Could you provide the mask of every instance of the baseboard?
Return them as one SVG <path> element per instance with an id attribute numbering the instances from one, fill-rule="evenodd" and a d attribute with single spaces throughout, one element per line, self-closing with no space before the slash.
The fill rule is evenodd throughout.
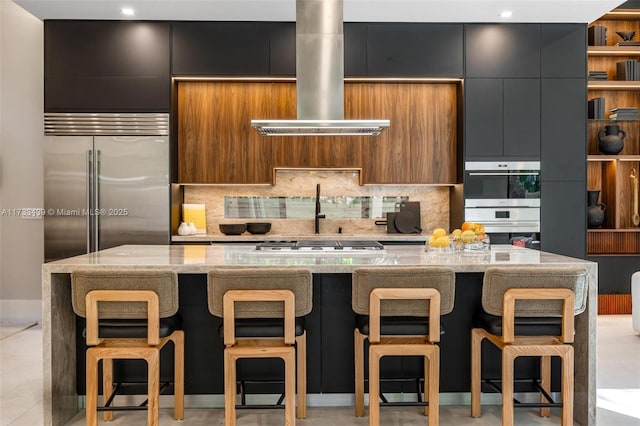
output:
<path id="1" fill-rule="evenodd" d="M 0 299 L 0 321 L 5 322 L 35 322 L 42 323 L 42 300 L 38 299 L 18 300 L 20 299 Z"/>
<path id="2" fill-rule="evenodd" d="M 625 314 L 632 314 L 632 294 L 598 294 L 598 315 Z"/>

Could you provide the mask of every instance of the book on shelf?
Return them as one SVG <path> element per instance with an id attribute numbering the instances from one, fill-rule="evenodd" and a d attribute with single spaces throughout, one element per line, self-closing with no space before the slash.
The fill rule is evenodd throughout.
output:
<path id="1" fill-rule="evenodd" d="M 636 60 L 627 60 L 616 63 L 616 79 L 624 81 L 635 81 L 639 80 L 640 74 L 640 63 Z"/>
<path id="2" fill-rule="evenodd" d="M 603 26 L 598 25 L 594 25 L 588 28 L 588 46 L 607 46 L 607 28 Z"/>
<path id="3" fill-rule="evenodd" d="M 640 41 L 620 41 L 622 42 L 618 42 L 614 45 L 617 47 L 624 46 L 640 46 Z"/>
<path id="4" fill-rule="evenodd" d="M 605 119 L 605 97 L 598 97 L 588 101 L 588 118 L 597 120 L 601 119 Z"/>

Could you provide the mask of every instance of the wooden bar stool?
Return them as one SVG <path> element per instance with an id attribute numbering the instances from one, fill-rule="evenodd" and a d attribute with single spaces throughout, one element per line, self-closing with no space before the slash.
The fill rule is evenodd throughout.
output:
<path id="1" fill-rule="evenodd" d="M 574 332 L 574 316 L 585 311 L 588 289 L 588 272 L 581 268 L 551 267 L 490 267 L 485 271 L 482 292 L 482 311 L 476 315 L 471 335 L 471 417 L 481 416 L 481 362 L 482 342 L 485 338 L 502 352 L 501 389 L 489 381 L 488 385 L 502 392 L 502 425 L 510 426 L 514 424 L 513 407 L 530 407 L 541 408 L 541 416 L 550 416 L 550 407 L 562 407 L 561 425 L 573 426 L 573 388 L 574 354 L 572 345 Z M 540 357 L 540 383 L 533 381 L 541 394 L 540 403 L 521 403 L 514 400 L 514 362 L 518 356 L 531 356 Z M 562 362 L 561 391 L 562 403 L 555 403 L 551 398 L 551 356 L 560 357 Z"/>
<path id="2" fill-rule="evenodd" d="M 304 327 L 304 316 L 310 313 L 312 308 L 312 276 L 309 270 L 298 268 L 216 268 L 208 273 L 208 301 L 209 311 L 215 316 L 223 318 L 225 386 L 225 426 L 232 426 L 236 425 L 236 360 L 243 358 L 282 358 L 285 366 L 285 422 L 287 426 L 295 424 L 295 407 L 296 377 L 298 398 L 297 418 L 306 418 L 306 333 Z"/>
<path id="3" fill-rule="evenodd" d="M 86 352 L 86 426 L 98 425 L 97 411 L 104 411 L 104 421 L 112 420 L 112 411 L 146 409 L 148 426 L 159 425 L 159 371 L 160 351 L 168 341 L 172 341 L 174 346 L 174 419 L 184 418 L 184 333 L 181 329 L 181 318 L 178 313 L 178 288 L 176 272 L 168 270 L 135 270 L 81 270 L 71 273 L 72 289 L 72 303 L 75 314 L 86 318 L 86 342 L 89 347 Z M 148 365 L 148 399 L 140 407 L 119 407 L 110 405 L 115 395 L 113 387 L 113 359 L 144 359 Z M 103 393 L 104 407 L 98 408 L 98 363 L 102 360 L 103 369 Z M 148 407 L 143 406 L 148 402 Z"/>
<path id="4" fill-rule="evenodd" d="M 425 401 L 429 402 L 425 410 L 429 426 L 437 426 L 439 421 L 439 348 L 437 344 L 441 336 L 440 316 L 452 312 L 455 295 L 455 273 L 450 268 L 428 267 L 365 267 L 356 269 L 353 273 L 352 298 L 352 308 L 358 315 L 354 332 L 356 416 L 364 416 L 364 341 L 369 338 L 369 425 L 379 425 L 379 367 L 380 359 L 385 356 L 421 356 L 425 358 L 424 365 Z"/>

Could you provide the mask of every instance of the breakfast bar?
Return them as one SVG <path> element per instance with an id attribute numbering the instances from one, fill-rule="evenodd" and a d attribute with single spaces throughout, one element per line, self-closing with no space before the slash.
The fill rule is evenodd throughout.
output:
<path id="1" fill-rule="evenodd" d="M 509 245 L 493 245 L 489 251 L 441 253 L 427 250 L 421 245 L 384 245 L 373 250 L 365 250 L 357 244 L 341 243 L 330 249 L 317 244 L 305 245 L 309 250 L 258 250 L 255 244 L 219 244 L 209 245 L 126 245 L 44 264 L 43 270 L 44 392 L 45 425 L 63 425 L 80 410 L 83 389 L 79 387 L 83 352 L 78 334 L 82 326 L 72 309 L 70 274 L 79 269 L 170 269 L 178 273 L 180 292 L 180 311 L 184 319 L 186 354 L 185 388 L 187 395 L 221 395 L 222 348 L 217 333 L 217 324 L 206 310 L 206 273 L 216 266 L 251 268 L 296 266 L 308 268 L 313 274 L 313 309 L 308 319 L 308 382 L 309 404 L 346 405 L 353 393 L 353 314 L 351 310 L 351 273 L 359 266 L 407 266 L 430 265 L 451 267 L 456 273 L 456 293 L 454 311 L 442 319 L 447 331 L 441 342 L 442 359 L 441 394 L 450 396 L 449 403 L 468 404 L 469 383 L 468 378 L 470 327 L 473 311 L 480 303 L 483 273 L 488 266 L 574 266 L 586 268 L 589 272 L 588 301 L 586 311 L 575 318 L 575 373 L 574 416 L 577 423 L 591 426 L 596 424 L 596 394 L 595 371 L 597 292 L 597 263 Z M 189 373 L 189 364 L 199 369 L 201 377 Z M 401 386 L 397 392 L 406 392 Z"/>

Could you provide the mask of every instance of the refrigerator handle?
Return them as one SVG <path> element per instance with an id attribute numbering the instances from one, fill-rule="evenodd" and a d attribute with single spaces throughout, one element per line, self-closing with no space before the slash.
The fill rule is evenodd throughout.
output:
<path id="1" fill-rule="evenodd" d="M 100 250 L 99 234 L 100 224 L 100 212 L 101 214 L 100 205 L 100 157 L 101 151 L 96 149 L 95 151 L 94 170 L 94 235 L 94 239 L 95 251 Z"/>
<path id="2" fill-rule="evenodd" d="M 86 209 L 85 213 L 86 219 L 86 252 L 91 254 L 92 250 L 92 232 L 93 228 L 92 224 L 91 205 L 92 204 L 91 199 L 93 181 L 92 152 L 91 150 L 86 150 L 86 168 L 87 166 L 86 175 Z"/>

